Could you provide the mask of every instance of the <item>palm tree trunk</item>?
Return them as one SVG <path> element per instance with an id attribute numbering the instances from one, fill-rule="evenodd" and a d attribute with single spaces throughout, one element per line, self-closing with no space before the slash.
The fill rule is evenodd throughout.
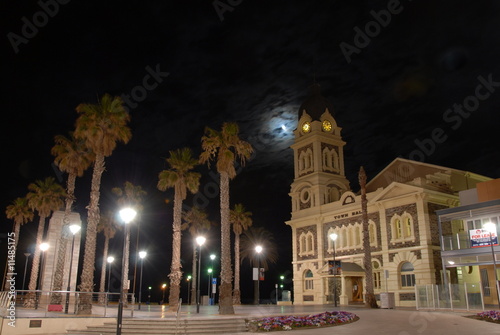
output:
<path id="1" fill-rule="evenodd" d="M 106 275 L 106 265 L 109 246 L 109 237 L 105 236 L 103 255 L 101 270 L 100 287 L 99 292 L 103 293 L 102 294 L 99 295 L 99 303 L 104 305 L 106 302 L 106 296 L 104 293 L 106 291 L 105 287 Z"/>
<path id="2" fill-rule="evenodd" d="M 365 270 L 366 292 L 365 303 L 366 307 L 373 308 L 378 308 L 377 302 L 374 294 L 373 281 L 373 277 L 371 257 L 371 248 L 369 238 L 369 228 L 367 208 L 366 185 L 366 180 L 367 178 L 363 167 L 361 167 L 359 173 L 359 181 L 361 188 L 361 197 L 362 215 L 363 237 L 363 241 L 364 257 L 363 261 Z"/>
<path id="3" fill-rule="evenodd" d="M 220 303 L 219 313 L 223 315 L 230 314 L 234 314 L 234 310 L 232 302 L 232 277 L 231 254 L 231 250 L 230 246 L 231 242 L 230 225 L 229 215 L 230 211 L 229 206 L 229 175 L 225 172 L 220 172 L 220 196 L 221 218 L 221 270 Z"/>
<path id="4" fill-rule="evenodd" d="M 174 199 L 173 228 L 172 260 L 171 265 L 171 271 L 169 275 L 170 281 L 169 306 L 169 311 L 176 311 L 178 306 L 180 294 L 180 286 L 182 275 L 180 259 L 181 259 L 181 225 L 182 203 L 182 199 L 180 191 L 176 187 Z"/>
<path id="5" fill-rule="evenodd" d="M 192 269 L 191 290 L 191 305 L 196 304 L 197 281 L 197 250 L 196 245 L 193 241 L 193 254 Z M 193 235 L 193 239 L 194 241 L 194 237 Z"/>
<path id="6" fill-rule="evenodd" d="M 40 245 L 42 243 L 44 230 L 45 220 L 45 216 L 41 215 L 39 221 L 36 239 L 36 244 L 32 264 L 32 268 L 30 276 L 30 281 L 28 286 L 28 290 L 33 291 L 37 289 L 38 276 L 39 274 L 40 258 L 41 254 Z M 32 292 L 34 293 L 29 293 L 27 298 L 25 301 L 25 307 L 30 308 L 34 308 L 35 305 L 36 293 Z"/>
<path id="7" fill-rule="evenodd" d="M 72 173 L 68 175 L 67 186 L 67 194 L 65 206 L 65 213 L 64 213 L 62 230 L 58 245 L 57 262 L 54 275 L 53 290 L 56 291 L 61 291 L 63 288 L 64 269 L 67 255 L 67 243 L 71 236 L 70 234 L 69 227 L 70 223 L 69 218 L 71 214 L 71 208 L 74 201 L 74 192 L 75 188 L 76 174 Z M 53 293 L 51 296 L 51 304 L 62 304 L 62 293 Z"/>
<path id="8" fill-rule="evenodd" d="M 240 236 L 239 234 L 235 234 L 235 243 L 234 247 L 235 257 L 234 283 L 233 302 L 233 304 L 238 305 L 242 304 L 241 303 L 240 282 Z"/>
<path id="9" fill-rule="evenodd" d="M 80 292 L 89 292 L 89 294 L 84 294 L 80 293 L 78 308 L 78 314 L 91 314 L 92 310 L 92 294 L 90 294 L 94 288 L 94 271 L 97 233 L 97 225 L 100 219 L 99 208 L 100 188 L 101 178 L 104 171 L 104 155 L 100 154 L 96 154 L 91 185 L 90 202 L 88 208 L 88 220 L 86 234 L 84 259 L 81 277 Z"/>

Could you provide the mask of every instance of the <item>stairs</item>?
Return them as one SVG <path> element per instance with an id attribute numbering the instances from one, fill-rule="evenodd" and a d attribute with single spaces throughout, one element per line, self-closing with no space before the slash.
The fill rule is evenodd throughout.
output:
<path id="1" fill-rule="evenodd" d="M 244 332 L 248 331 L 246 325 L 245 319 L 239 318 L 194 319 L 188 319 L 124 319 L 122 325 L 122 334 L 159 335 L 171 335 L 182 334 L 203 335 L 208 334 L 212 335 L 225 333 L 230 334 Z M 88 326 L 87 329 L 67 331 L 67 335 L 101 335 L 116 334 L 116 322 L 104 322 L 103 326 Z"/>

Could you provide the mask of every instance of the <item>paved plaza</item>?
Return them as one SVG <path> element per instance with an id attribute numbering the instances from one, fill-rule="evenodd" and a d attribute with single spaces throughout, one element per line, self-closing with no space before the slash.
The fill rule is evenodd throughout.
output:
<path id="1" fill-rule="evenodd" d="M 374 335 L 383 334 L 408 335 L 419 334 L 452 335 L 488 334 L 500 334 L 500 325 L 468 318 L 463 316 L 475 314 L 479 311 L 419 311 L 409 308 L 385 309 L 369 309 L 359 306 L 350 306 L 334 307 L 330 305 L 288 306 L 264 305 L 257 306 L 253 305 L 247 305 L 235 306 L 235 315 L 218 315 L 218 306 L 201 306 L 198 314 L 195 306 L 185 306 L 181 308 L 179 318 L 202 319 L 227 318 L 258 318 L 281 315 L 305 315 L 337 310 L 352 312 L 359 316 L 359 320 L 353 323 L 339 326 L 314 329 L 293 330 L 292 335 L 353 334 L 367 334 Z M 175 314 L 167 311 L 167 306 L 151 305 L 142 305 L 140 310 L 134 310 L 133 319 L 141 319 L 176 318 Z M 25 310 L 21 309 L 18 316 L 30 318 L 37 317 L 65 317 L 57 313 L 49 313 L 42 311 Z M 112 306 L 105 311 L 110 318 L 116 316 L 116 306 Z M 130 310 L 125 310 L 124 318 L 130 317 Z M 234 333 L 239 335 L 249 333 Z"/>

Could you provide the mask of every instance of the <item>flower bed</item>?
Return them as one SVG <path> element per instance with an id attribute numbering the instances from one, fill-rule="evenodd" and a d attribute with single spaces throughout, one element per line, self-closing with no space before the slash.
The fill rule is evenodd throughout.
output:
<path id="1" fill-rule="evenodd" d="M 283 316 L 273 317 L 251 320 L 248 321 L 248 327 L 249 331 L 253 332 L 274 331 L 291 330 L 299 328 L 313 328 L 340 325 L 356 321 L 360 318 L 353 313 L 342 311 L 334 311 L 332 312 L 326 312 L 318 314 L 305 316 Z"/>
<path id="2" fill-rule="evenodd" d="M 488 311 L 482 312 L 477 314 L 477 317 L 482 320 L 488 321 L 496 323 L 500 323 L 500 311 L 494 310 L 490 310 L 492 311 Z"/>

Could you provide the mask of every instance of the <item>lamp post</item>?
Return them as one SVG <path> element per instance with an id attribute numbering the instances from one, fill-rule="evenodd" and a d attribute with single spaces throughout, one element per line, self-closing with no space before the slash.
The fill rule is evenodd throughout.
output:
<path id="1" fill-rule="evenodd" d="M 68 314 L 69 304 L 69 299 L 71 287 L 71 282 L 72 266 L 74 255 L 74 251 L 75 235 L 80 231 L 81 227 L 81 226 L 77 224 L 73 224 L 69 226 L 69 228 L 72 234 L 72 244 L 70 258 L 69 271 L 67 289 L 65 305 L 65 314 Z"/>
<path id="2" fill-rule="evenodd" d="M 196 312 L 199 313 L 200 307 L 200 287 L 201 267 L 201 257 L 202 245 L 205 243 L 206 239 L 204 236 L 200 236 L 196 237 L 196 243 L 198 244 L 199 248 L 198 268 L 197 288 L 197 298 L 196 296 L 197 305 Z"/>
<path id="3" fill-rule="evenodd" d="M 41 264 L 39 273 L 38 284 L 38 290 L 42 291 L 43 287 L 43 275 L 45 263 L 45 251 L 47 251 L 49 247 L 49 244 L 44 242 L 45 243 L 41 243 L 39 247 L 42 252 L 41 257 Z M 38 296 L 36 296 L 35 303 L 35 309 L 39 308 L 38 307 Z"/>
<path id="4" fill-rule="evenodd" d="M 108 282 L 107 289 L 106 304 L 107 306 L 109 299 L 110 285 L 111 271 L 112 267 L 112 263 L 113 263 L 115 258 L 112 256 L 108 256 L 106 260 L 109 265 L 108 266 Z"/>
<path id="5" fill-rule="evenodd" d="M 150 285 L 148 288 L 148 304 L 150 304 L 151 300 L 151 291 L 152 287 Z"/>
<path id="6" fill-rule="evenodd" d="M 143 268 L 144 258 L 146 257 L 147 253 L 146 251 L 140 251 L 139 254 L 139 256 L 141 260 L 140 279 L 139 286 L 139 304 L 138 308 L 140 311 L 141 307 L 142 287 Z"/>
<path id="7" fill-rule="evenodd" d="M 123 208 L 119 213 L 121 218 L 125 225 L 124 238 L 123 248 L 122 263 L 122 267 L 120 288 L 120 292 L 118 308 L 117 322 L 117 326 L 116 335 L 121 335 L 122 325 L 123 308 L 124 298 L 123 296 L 124 292 L 124 285 L 127 275 L 125 272 L 126 256 L 127 246 L 127 242 L 129 239 L 129 232 L 130 234 L 129 224 L 135 217 L 137 213 L 136 211 L 130 208 Z"/>
<path id="8" fill-rule="evenodd" d="M 255 248 L 255 250 L 257 254 L 257 285 L 256 289 L 257 287 L 256 293 L 257 291 L 256 298 L 256 302 L 258 306 L 260 303 L 260 255 L 263 249 L 262 246 L 258 245 Z"/>
<path id="9" fill-rule="evenodd" d="M 215 270 L 213 264 L 216 257 L 215 253 L 210 255 L 211 263 L 211 268 L 213 269 L 213 273 L 215 273 Z M 211 298 L 211 302 L 213 306 L 215 303 L 215 293 L 214 291 L 210 289 L 209 292 Z M 213 274 L 212 274 L 210 279 L 210 283 L 212 282 Z M 209 283 L 209 287 L 212 288 L 212 285 L 211 287 Z"/>
<path id="10" fill-rule="evenodd" d="M 167 285 L 165 282 L 164 284 L 162 284 L 163 295 L 162 296 L 162 305 L 163 305 L 165 298 L 165 293 Z"/>
<path id="11" fill-rule="evenodd" d="M 23 283 L 22 290 L 24 290 L 25 286 L 25 282 L 27 270 L 28 261 L 31 254 L 32 253 L 24 253 L 25 257 L 26 257 L 25 264 L 24 274 L 23 279 Z"/>
<path id="12" fill-rule="evenodd" d="M 211 291 L 210 289 L 211 277 L 213 269 L 212 268 L 208 268 L 207 273 L 208 271 L 208 278 L 207 278 L 208 280 L 207 287 L 208 285 L 207 290 L 207 294 L 211 299 Z M 211 305 L 210 300 L 209 301 L 209 305 Z"/>
<path id="13" fill-rule="evenodd" d="M 495 257 L 492 235 L 494 232 L 497 237 L 497 242 L 498 240 L 498 236 L 496 233 L 496 224 L 495 224 L 491 222 L 486 222 L 483 226 L 489 233 L 489 237 L 492 255 L 493 264 L 494 268 L 495 280 L 496 285 L 495 285 L 497 292 L 497 298 L 499 307 L 500 309 L 500 294 L 498 277 L 496 263 L 496 255 Z"/>
<path id="14" fill-rule="evenodd" d="M 190 306 L 191 304 L 190 296 L 191 286 L 191 282 L 192 276 L 190 275 L 187 276 L 188 288 L 188 296 L 187 301 Z"/>
<path id="15" fill-rule="evenodd" d="M 336 280 L 336 276 L 337 272 L 336 265 L 336 253 L 335 242 L 338 236 L 337 234 L 333 233 L 329 235 L 329 236 L 333 243 L 333 276 L 334 274 L 333 281 L 333 292 L 334 306 L 337 307 L 337 299 Z"/>
<path id="16" fill-rule="evenodd" d="M 284 286 L 284 280 L 285 276 L 284 275 L 280 275 L 281 284 L 280 285 L 280 289 L 283 290 Z M 282 298 L 283 300 L 283 295 Z"/>

